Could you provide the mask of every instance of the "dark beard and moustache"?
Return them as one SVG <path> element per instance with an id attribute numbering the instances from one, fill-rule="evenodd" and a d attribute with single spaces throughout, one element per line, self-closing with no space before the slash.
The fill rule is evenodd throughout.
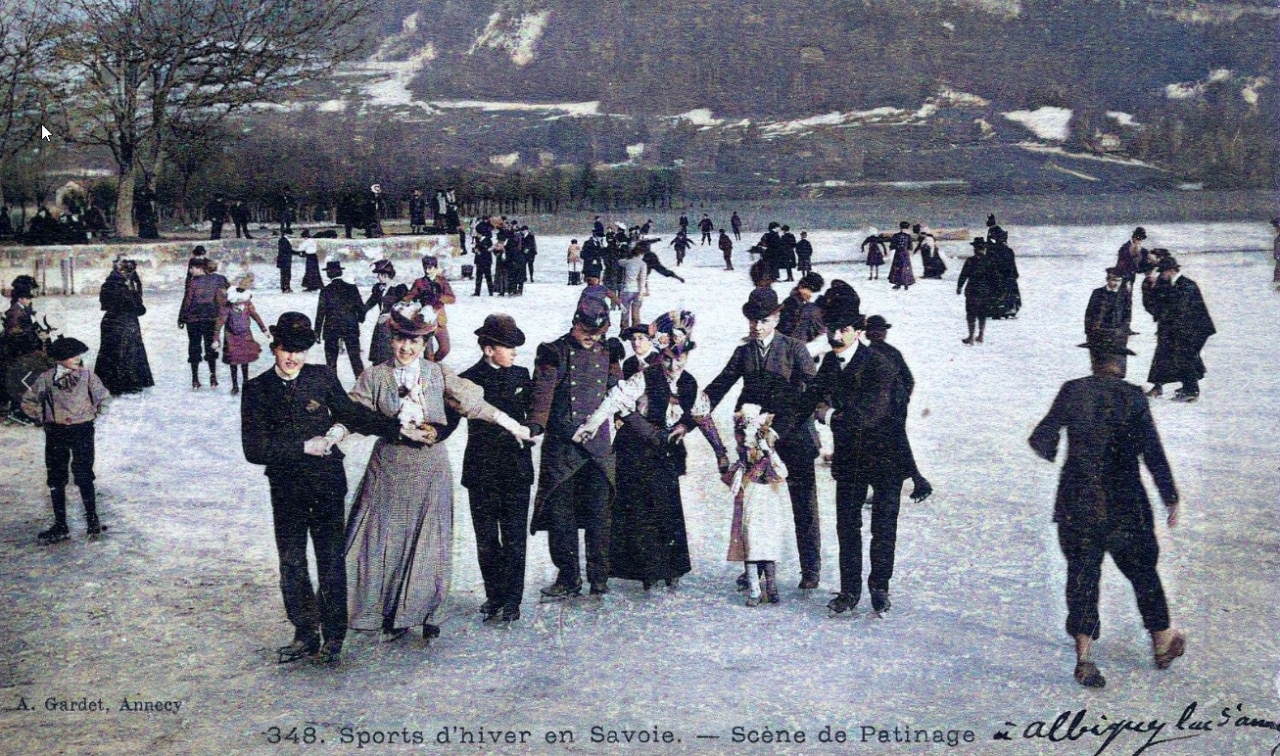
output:
<path id="1" fill-rule="evenodd" d="M 828 339 L 828 344 L 834 349 L 838 349 L 845 346 L 844 342 L 840 340 L 832 339 Z"/>

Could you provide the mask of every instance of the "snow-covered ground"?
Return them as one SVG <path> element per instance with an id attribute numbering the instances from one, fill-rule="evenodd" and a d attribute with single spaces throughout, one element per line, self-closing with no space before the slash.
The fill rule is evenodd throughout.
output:
<path id="1" fill-rule="evenodd" d="M 894 293 L 884 279 L 870 283 L 855 249 L 866 231 L 813 231 L 817 271 L 856 286 L 868 313 L 884 314 L 917 379 L 908 428 L 921 466 L 937 491 L 929 501 L 902 505 L 891 617 L 826 618 L 827 592 L 837 590 L 833 487 L 827 467 L 818 467 L 823 526 L 823 589 L 803 601 L 794 551 L 782 562 L 783 604 L 749 610 L 732 587 L 740 566 L 725 562 L 731 507 L 705 442 L 693 437 L 683 492 L 694 567 L 675 594 L 644 594 L 636 582 L 614 581 L 607 601 L 538 605 L 537 589 L 554 579 L 544 534 L 530 538 L 524 619 L 506 631 L 480 625 L 475 611 L 483 598 L 464 488 L 457 487 L 453 578 L 440 639 L 379 645 L 369 637 L 351 637 L 339 669 L 276 665 L 273 650 L 291 637 L 280 599 L 266 479 L 241 456 L 237 402 L 227 389 L 189 391 L 184 333 L 175 327 L 180 269 L 141 272 L 166 283 L 148 292 L 143 330 L 158 386 L 139 397 L 114 400 L 98 425 L 96 470 L 107 539 L 87 543 L 75 493 L 69 494 L 73 540 L 48 548 L 34 542 L 49 518 L 40 431 L 0 427 L 0 558 L 5 609 L 0 617 L 0 750 L 6 753 L 101 753 L 382 752 L 408 749 L 387 739 L 421 737 L 432 752 L 836 753 L 1117 754 L 1172 754 L 1270 753 L 1280 741 L 1280 646 L 1274 589 L 1280 552 L 1274 521 L 1280 441 L 1280 383 L 1274 349 L 1280 302 L 1271 283 L 1270 234 L 1262 224 L 1153 224 L 1149 245 L 1170 247 L 1203 290 L 1219 331 L 1203 354 L 1209 370 L 1199 404 L 1154 400 L 1154 413 L 1184 499 L 1183 521 L 1173 532 L 1159 526 L 1163 574 L 1175 623 L 1189 634 L 1189 653 L 1168 671 L 1157 671 L 1127 583 L 1110 565 L 1103 574 L 1104 636 L 1094 648 L 1109 687 L 1089 692 L 1072 681 L 1073 650 L 1062 629 L 1064 566 L 1050 518 L 1058 467 L 1035 458 L 1025 441 L 1062 381 L 1088 373 L 1081 331 L 1084 304 L 1131 227 L 1011 227 L 1025 308 L 1016 320 L 990 323 L 985 345 L 963 347 L 963 301 L 953 293 L 959 259 L 944 278 Z M 645 313 L 686 306 L 698 315 L 691 371 L 703 384 L 715 376 L 744 332 L 747 257 L 740 251 L 734 274 L 719 270 L 719 251 L 699 246 L 681 271 L 687 284 L 655 276 Z M 537 278 L 522 299 L 473 298 L 465 281 L 449 314 L 457 369 L 479 357 L 471 333 L 490 311 L 508 311 L 530 337 L 518 362 L 531 366 L 535 344 L 565 331 L 579 290 L 565 285 L 564 237 L 541 236 Z M 73 335 L 97 348 L 99 311 L 94 297 L 37 299 Z M 260 265 L 255 303 L 269 323 L 287 309 L 314 314 L 315 295 L 273 291 L 274 269 Z M 1129 377 L 1141 383 L 1154 350 L 1154 327 L 1138 306 Z M 353 491 L 372 445 L 368 439 L 348 443 L 347 471 Z M 122 712 L 123 700 L 180 703 L 158 713 Z M 459 476 L 465 428 L 448 442 Z M 733 394 L 714 415 L 726 434 Z M 596 736 L 632 736 L 632 746 L 592 741 Z M 774 743 L 737 742 L 765 729 Z M 674 742 L 633 745 L 656 731 Z M 99 701 L 106 711 L 64 711 Z M 958 255 L 967 245 L 948 241 L 943 250 Z M 462 743 L 482 729 L 485 746 Z M 568 733 L 574 745 L 547 743 Z M 250 372 L 269 368 L 266 354 Z"/>

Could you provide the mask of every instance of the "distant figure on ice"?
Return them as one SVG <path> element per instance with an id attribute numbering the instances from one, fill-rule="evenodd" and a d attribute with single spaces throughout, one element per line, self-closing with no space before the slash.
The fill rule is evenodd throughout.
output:
<path id="1" fill-rule="evenodd" d="M 884 242 L 877 229 L 871 228 L 869 234 L 859 247 L 865 254 L 865 264 L 869 267 L 868 280 L 878 280 L 878 271 L 880 266 L 884 264 Z"/>
<path id="2" fill-rule="evenodd" d="M 387 208 L 380 184 L 375 183 L 370 186 L 370 191 L 365 197 L 362 209 L 362 220 L 366 238 L 383 237 L 382 219 L 386 216 Z"/>
<path id="3" fill-rule="evenodd" d="M 293 259 L 294 255 L 303 256 L 299 253 L 295 252 L 287 235 L 281 234 L 278 239 L 277 246 L 276 266 L 279 272 L 280 280 L 280 291 L 287 294 L 292 292 L 291 283 Z"/>
<path id="4" fill-rule="evenodd" d="M 688 251 L 694 244 L 690 238 L 682 231 L 677 233 L 669 244 L 675 249 L 677 266 L 681 266 Z"/>
<path id="5" fill-rule="evenodd" d="M 964 344 L 983 343 L 985 334 L 985 325 L 994 308 L 994 301 L 998 292 L 996 279 L 997 273 L 987 252 L 988 242 L 980 236 L 972 239 L 973 255 L 966 259 L 957 282 L 956 294 L 965 293 L 965 312 L 969 335 L 961 340 Z M 975 337 L 975 324 L 978 331 Z"/>
<path id="6" fill-rule="evenodd" d="M 304 275 L 302 281 L 302 288 L 304 292 L 318 291 L 324 287 L 320 272 L 318 249 L 318 242 L 312 238 L 308 229 L 304 229 L 302 233 L 302 239 L 297 249 L 297 253 L 304 258 Z"/>
<path id="7" fill-rule="evenodd" d="M 801 231 L 799 240 L 797 241 L 795 249 L 797 262 L 797 268 L 801 271 L 802 275 L 812 272 L 812 262 L 813 248 L 811 243 L 807 238 L 807 231 Z"/>
<path id="8" fill-rule="evenodd" d="M 903 220 L 899 225 L 899 231 L 892 236 L 889 241 L 889 246 L 893 253 L 888 279 L 894 290 L 901 289 L 908 290 L 915 282 L 911 258 L 912 240 L 908 231 L 910 224 Z"/>
<path id="9" fill-rule="evenodd" d="M 365 316 L 365 307 L 357 286 L 341 279 L 344 272 L 339 260 L 328 260 L 325 270 L 330 282 L 320 293 L 314 322 L 316 335 L 323 340 L 326 365 L 336 373 L 338 356 L 341 348 L 345 347 L 354 377 L 358 378 L 364 370 L 364 364 L 361 358 L 360 334 L 359 330 Z"/>
<path id="10" fill-rule="evenodd" d="M 248 366 L 259 358 L 261 351 L 260 345 L 252 336 L 252 326 L 255 322 L 263 334 L 268 333 L 268 328 L 252 303 L 253 274 L 248 274 L 238 282 L 237 286 L 229 290 L 216 327 L 215 340 L 222 334 L 223 360 L 229 367 L 231 375 L 231 395 L 239 395 L 241 383 L 248 385 Z"/>
<path id="11" fill-rule="evenodd" d="M 742 223 L 741 219 L 735 210 L 732 214 L 730 222 L 735 241 L 740 241 L 741 237 Z"/>
<path id="12" fill-rule="evenodd" d="M 207 204 L 205 213 L 206 219 L 211 223 L 210 240 L 217 240 L 221 238 L 222 229 L 228 215 L 228 208 L 221 193 L 215 193 L 213 199 Z"/>
<path id="13" fill-rule="evenodd" d="M 186 330 L 188 341 L 188 361 L 190 365 L 193 390 L 202 388 L 198 373 L 199 362 L 205 362 L 209 369 L 209 384 L 211 388 L 217 388 L 217 365 L 218 353 L 215 340 L 216 326 L 220 311 L 225 305 L 227 292 L 230 287 L 228 280 L 217 272 L 217 263 L 207 259 L 198 259 L 189 265 L 190 278 L 187 284 L 178 319 L 178 328 Z"/>
<path id="14" fill-rule="evenodd" d="M 251 218 L 251 214 L 249 209 L 242 199 L 235 199 L 230 209 L 230 216 L 233 222 L 236 238 L 252 239 L 249 229 L 249 225 Z"/>
<path id="15" fill-rule="evenodd" d="M 1089 348 L 1093 375 L 1064 383 L 1047 414 L 1028 440 L 1036 454 L 1049 461 L 1055 460 L 1061 429 L 1067 429 L 1068 456 L 1061 473 L 1054 510 L 1060 546 L 1066 561 L 1067 634 L 1074 637 L 1077 659 L 1073 678 L 1084 687 L 1103 688 L 1107 682 L 1089 655 L 1091 643 L 1100 636 L 1099 595 L 1102 565 L 1106 553 L 1132 584 L 1144 627 L 1151 634 L 1155 667 L 1164 669 L 1185 652 L 1185 638 L 1181 632 L 1171 629 L 1169 611 L 1157 567 L 1159 553 L 1151 507 L 1139 473 L 1139 457 L 1145 463 L 1166 506 L 1168 527 L 1178 524 L 1178 493 L 1147 402 L 1140 388 L 1124 381 L 1124 356 L 1135 353 L 1101 336 L 1079 346 Z"/>
<path id="16" fill-rule="evenodd" d="M 714 223 L 705 212 L 698 223 L 701 234 L 700 244 L 708 245 L 712 244 L 711 233 L 714 227 Z"/>
<path id="17" fill-rule="evenodd" d="M 40 374 L 22 398 L 21 407 L 26 416 L 40 420 L 45 432 L 45 450 L 46 478 L 50 493 L 55 520 L 53 526 L 37 535 L 41 543 L 53 543 L 70 538 L 66 517 L 66 486 L 69 481 L 68 468 L 79 491 L 85 512 L 86 532 L 92 538 L 106 530 L 97 516 L 94 480 L 95 433 L 94 422 L 110 393 L 97 375 L 84 365 L 82 356 L 89 348 L 77 339 L 60 337 L 48 346 L 48 357 L 57 362 L 56 366 Z"/>
<path id="18" fill-rule="evenodd" d="M 718 246 L 722 253 L 724 258 L 726 271 L 733 271 L 732 259 L 733 243 L 724 229 L 719 229 Z"/>
<path id="19" fill-rule="evenodd" d="M 913 229 L 917 239 L 915 248 L 922 260 L 922 278 L 933 279 L 941 279 L 947 268 L 935 237 L 928 229 L 916 224 Z"/>
<path id="20" fill-rule="evenodd" d="M 1142 302 L 1157 324 L 1157 344 L 1147 381 L 1153 385 L 1147 396 L 1160 397 L 1163 383 L 1178 381 L 1182 385 L 1175 393 L 1174 401 L 1195 402 L 1200 394 L 1199 381 L 1207 373 L 1200 353 L 1209 337 L 1217 333 L 1198 285 L 1180 273 L 1180 268 L 1175 258 L 1168 256 L 1161 259 L 1155 270 L 1147 274 L 1142 286 Z"/>
<path id="21" fill-rule="evenodd" d="M 1110 339 L 1112 343 L 1126 347 L 1130 333 L 1131 314 L 1129 293 L 1123 290 L 1123 278 L 1118 268 L 1112 267 L 1106 269 L 1106 281 L 1104 286 L 1093 290 L 1085 312 L 1084 329 L 1087 340 Z"/>
<path id="22" fill-rule="evenodd" d="M 789 225 L 783 224 L 780 230 L 780 242 L 778 258 L 780 269 L 785 268 L 787 273 L 786 282 L 794 281 L 794 269 L 797 264 L 797 248 L 798 242 Z M 779 274 L 779 281 L 783 280 Z"/>
<path id="23" fill-rule="evenodd" d="M 147 312 L 142 299 L 141 283 L 134 260 L 120 258 L 113 263 L 113 270 L 101 287 L 99 301 L 104 314 L 102 318 L 98 356 L 95 362 L 95 372 L 112 395 L 138 393 L 154 384 L 138 318 Z"/>
<path id="24" fill-rule="evenodd" d="M 277 212 L 280 231 L 283 234 L 293 233 L 292 225 L 296 221 L 298 204 L 290 187 L 286 185 L 282 189 L 277 201 Z"/>
<path id="25" fill-rule="evenodd" d="M 987 253 L 994 271 L 996 287 L 991 317 L 999 319 L 1016 317 L 1021 307 L 1021 299 L 1018 281 L 1019 276 L 1014 252 L 1007 242 L 1007 232 L 998 228 L 992 230 L 992 238 L 987 241 Z"/>
<path id="26" fill-rule="evenodd" d="M 422 234 L 426 233 L 426 199 L 421 188 L 414 188 L 408 204 L 410 217 L 411 229 L 411 234 Z"/>
<path id="27" fill-rule="evenodd" d="M 1130 300 L 1130 310 L 1135 290 L 1136 274 L 1148 272 L 1154 266 L 1156 261 L 1150 258 L 1150 253 L 1142 245 L 1143 241 L 1147 239 L 1147 234 L 1144 228 L 1140 226 L 1133 230 L 1130 240 L 1121 246 L 1118 252 L 1115 266 L 1121 274 L 1125 291 Z"/>

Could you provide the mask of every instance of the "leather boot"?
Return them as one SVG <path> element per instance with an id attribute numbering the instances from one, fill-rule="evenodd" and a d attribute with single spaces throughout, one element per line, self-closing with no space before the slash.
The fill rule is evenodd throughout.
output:
<path id="1" fill-rule="evenodd" d="M 93 536 L 97 535 L 108 529 L 100 523 L 96 510 L 96 490 L 92 483 L 79 486 L 80 494 L 85 511 L 85 515 L 88 535 Z"/>

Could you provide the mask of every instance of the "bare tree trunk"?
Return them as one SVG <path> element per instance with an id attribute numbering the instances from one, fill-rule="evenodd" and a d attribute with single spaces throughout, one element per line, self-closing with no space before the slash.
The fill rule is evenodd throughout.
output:
<path id="1" fill-rule="evenodd" d="M 136 165 L 130 167 L 123 172 L 120 177 L 116 207 L 116 236 L 123 238 L 132 238 L 137 236 L 137 230 L 133 220 L 134 191 L 138 172 Z"/>

